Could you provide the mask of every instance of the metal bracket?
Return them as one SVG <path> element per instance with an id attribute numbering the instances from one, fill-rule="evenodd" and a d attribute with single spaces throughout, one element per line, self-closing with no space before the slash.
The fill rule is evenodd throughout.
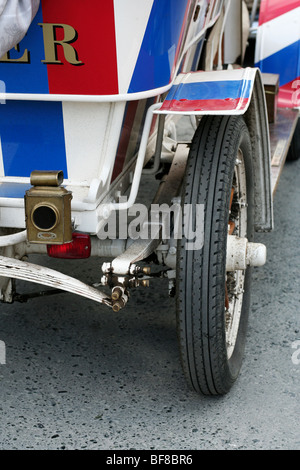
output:
<path id="1" fill-rule="evenodd" d="M 124 275 L 130 272 L 131 265 L 148 257 L 157 247 L 161 243 L 162 230 L 162 226 L 165 220 L 171 214 L 162 214 L 162 220 L 154 225 L 152 227 L 151 238 L 143 239 L 138 239 L 133 242 L 125 252 L 115 258 L 112 262 L 109 269 L 116 274 Z M 170 170 L 165 180 L 163 180 L 153 201 L 153 203 L 159 205 L 166 204 L 170 205 L 173 198 L 179 194 L 185 171 L 189 149 L 186 144 L 178 144 Z M 145 221 L 146 225 L 149 221 Z M 106 272 L 108 267 L 106 266 Z"/>

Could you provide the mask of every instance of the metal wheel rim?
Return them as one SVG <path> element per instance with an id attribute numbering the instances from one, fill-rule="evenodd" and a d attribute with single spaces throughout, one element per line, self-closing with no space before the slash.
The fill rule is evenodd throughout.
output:
<path id="1" fill-rule="evenodd" d="M 227 356 L 229 360 L 232 355 L 235 347 L 238 334 L 242 308 L 244 288 L 245 278 L 245 270 L 238 270 L 226 273 L 226 290 L 227 300 L 225 308 L 225 324 L 226 342 Z M 246 172 L 243 154 L 241 149 L 239 149 L 235 165 L 233 181 L 234 194 L 230 208 L 229 219 L 231 226 L 228 224 L 228 233 L 232 230 L 232 221 L 234 224 L 234 229 L 232 234 L 242 238 L 247 237 L 247 197 Z"/>

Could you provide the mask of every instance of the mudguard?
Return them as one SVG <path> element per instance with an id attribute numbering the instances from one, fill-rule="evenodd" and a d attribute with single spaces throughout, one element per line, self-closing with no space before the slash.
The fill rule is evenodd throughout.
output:
<path id="1" fill-rule="evenodd" d="M 179 74 L 169 92 L 161 108 L 156 112 L 167 114 L 182 114 L 205 115 L 209 114 L 232 115 L 244 114 L 247 110 L 249 106 L 258 69 L 249 68 L 241 69 L 224 70 L 220 71 L 184 73 Z"/>
<path id="2" fill-rule="evenodd" d="M 273 207 L 271 187 L 271 167 L 269 133 L 265 95 L 260 71 L 256 68 L 235 69 L 209 72 L 197 72 L 185 74 L 179 74 L 160 108 L 154 111 L 158 114 L 200 115 L 244 115 L 251 137 L 253 152 L 255 207 L 255 231 L 271 231 L 273 227 Z"/>

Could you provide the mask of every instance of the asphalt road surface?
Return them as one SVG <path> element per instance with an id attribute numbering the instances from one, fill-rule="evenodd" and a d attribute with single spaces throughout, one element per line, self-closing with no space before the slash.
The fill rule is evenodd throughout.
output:
<path id="1" fill-rule="evenodd" d="M 0 320 L 0 334 L 1 346 L 5 346 L 6 364 L 0 364 L 0 449 L 67 449 L 104 449 L 108 450 L 145 449 L 175 450 L 226 449 L 300 449 L 300 419 L 299 396 L 300 374 L 300 327 L 299 316 L 300 294 L 299 282 L 300 266 L 300 160 L 292 164 L 286 164 L 274 202 L 275 228 L 271 234 L 256 237 L 268 245 L 268 263 L 255 271 L 248 338 L 243 367 L 239 379 L 229 394 L 220 398 L 203 398 L 190 391 L 185 381 L 180 364 L 176 334 L 174 300 L 167 297 L 167 284 L 159 280 L 152 288 L 136 291 L 126 309 L 115 314 L 92 301 L 69 294 L 34 299 L 24 304 L 1 305 Z M 47 264 L 88 282 L 99 279 L 100 261 L 64 262 L 47 260 Z M 18 282 L 18 292 L 37 290 L 35 285 Z"/>

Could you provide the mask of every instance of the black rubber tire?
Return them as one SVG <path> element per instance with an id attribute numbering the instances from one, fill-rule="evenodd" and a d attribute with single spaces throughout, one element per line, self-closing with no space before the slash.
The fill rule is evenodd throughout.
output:
<path id="1" fill-rule="evenodd" d="M 176 300 L 178 337 L 183 369 L 190 387 L 202 395 L 222 395 L 228 392 L 238 376 L 243 359 L 250 298 L 251 268 L 246 270 L 240 323 L 233 354 L 228 360 L 225 336 L 225 303 L 226 253 L 230 196 L 238 149 L 242 150 L 245 164 L 247 195 L 247 239 L 253 241 L 253 197 L 252 158 L 250 137 L 246 124 L 241 116 L 207 116 L 202 118 L 194 136 L 190 151 L 182 192 L 182 204 L 204 204 L 204 240 L 203 249 L 186 251 L 185 245 L 187 241 L 184 237 L 178 241 Z"/>
<path id="2" fill-rule="evenodd" d="M 287 157 L 288 162 L 289 161 L 295 161 L 299 159 L 300 155 L 300 120 L 299 118 L 296 127 L 290 146 Z"/>

